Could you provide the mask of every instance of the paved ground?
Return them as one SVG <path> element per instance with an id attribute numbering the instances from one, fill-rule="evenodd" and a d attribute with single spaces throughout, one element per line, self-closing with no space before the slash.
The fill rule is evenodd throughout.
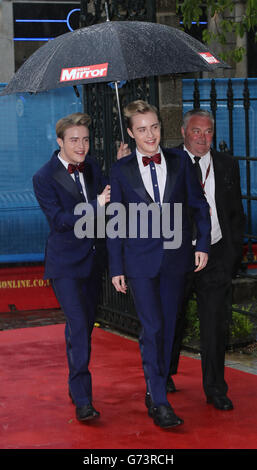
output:
<path id="1" fill-rule="evenodd" d="M 52 310 L 46 310 L 28 311 L 16 312 L 18 311 L 4 313 L 0 313 L 0 331 L 3 330 L 32 327 L 37 326 L 41 326 L 53 324 L 64 323 L 64 315 L 60 309 L 56 309 Z"/>

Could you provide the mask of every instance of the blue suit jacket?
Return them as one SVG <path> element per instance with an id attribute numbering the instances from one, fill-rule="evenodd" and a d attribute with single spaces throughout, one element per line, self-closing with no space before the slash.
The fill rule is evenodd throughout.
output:
<path id="1" fill-rule="evenodd" d="M 34 191 L 41 208 L 46 216 L 50 227 L 50 231 L 47 242 L 45 257 L 45 278 L 58 278 L 62 277 L 71 278 L 79 278 L 86 277 L 90 274 L 96 254 L 95 245 L 95 240 L 86 238 L 78 239 L 74 233 L 74 228 L 75 222 L 82 216 L 74 215 L 74 209 L 77 204 L 83 201 L 74 181 L 57 156 L 59 151 L 55 151 L 51 159 L 34 175 L 33 180 Z M 99 167 L 95 160 L 87 154 L 85 161 L 84 179 L 89 201 L 95 210 L 97 206 L 97 194 L 101 193 L 108 182 L 103 176 Z"/>
<path id="2" fill-rule="evenodd" d="M 107 242 L 109 257 L 110 275 L 115 276 L 124 274 L 130 277 L 155 277 L 160 269 L 175 270 L 183 273 L 193 268 L 192 228 L 189 217 L 189 207 L 192 212 L 198 231 L 196 250 L 208 253 L 210 244 L 210 235 L 211 225 L 209 207 L 191 161 L 183 150 L 167 149 L 162 149 L 167 165 L 167 176 L 163 202 L 169 204 L 171 227 L 174 219 L 174 203 L 182 203 L 182 245 L 176 249 L 164 249 L 163 242 L 169 238 L 164 239 L 161 232 L 160 238 L 153 238 L 151 230 L 151 216 L 149 216 L 149 230 L 147 238 L 140 238 L 140 227 L 135 238 L 109 238 Z M 119 160 L 112 166 L 111 175 L 111 202 L 121 202 L 126 208 L 126 214 L 130 203 L 145 203 L 149 205 L 154 202 L 146 190 L 141 176 L 135 152 L 128 156 Z M 128 232 L 128 219 L 127 221 L 127 234 Z"/>

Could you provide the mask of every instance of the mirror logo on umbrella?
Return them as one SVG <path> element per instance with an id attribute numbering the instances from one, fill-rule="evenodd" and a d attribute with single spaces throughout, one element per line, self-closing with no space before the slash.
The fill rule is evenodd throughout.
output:
<path id="1" fill-rule="evenodd" d="M 93 65 L 81 67 L 65 68 L 62 69 L 60 78 L 60 82 L 64 82 L 76 80 L 86 79 L 90 79 L 100 77 L 104 77 L 107 75 L 108 69 L 108 63 L 105 63 L 101 64 Z"/>

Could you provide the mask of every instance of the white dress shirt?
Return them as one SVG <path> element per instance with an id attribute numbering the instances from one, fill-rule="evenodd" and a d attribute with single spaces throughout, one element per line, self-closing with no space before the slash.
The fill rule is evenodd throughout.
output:
<path id="1" fill-rule="evenodd" d="M 143 180 L 144 185 L 147 191 L 154 201 L 154 194 L 151 173 L 150 165 L 144 166 L 142 161 L 142 157 L 146 155 L 142 154 L 136 148 L 136 154 L 140 172 Z M 157 153 L 161 153 L 161 163 L 159 164 L 154 163 L 156 172 L 159 189 L 161 204 L 163 199 L 166 181 L 167 169 L 166 165 L 166 161 L 160 148 L 159 148 Z"/>
<path id="2" fill-rule="evenodd" d="M 220 226 L 218 219 L 216 207 L 215 196 L 215 180 L 214 175 L 213 162 L 209 151 L 208 153 L 200 158 L 199 162 L 202 173 L 203 184 L 205 182 L 204 190 L 207 201 L 211 209 L 211 244 L 217 243 L 222 237 Z M 195 164 L 194 155 L 191 153 L 184 147 L 184 149 L 189 155 L 192 160 L 193 164 Z M 210 171 L 208 176 L 206 180 L 206 174 L 210 162 Z"/>
<path id="3" fill-rule="evenodd" d="M 84 177 L 82 172 L 79 172 L 79 176 L 80 182 L 82 186 L 83 193 L 85 197 L 86 201 L 88 201 L 86 189 L 85 184 Z M 65 167 L 67 170 L 68 172 L 68 167 L 69 163 L 60 156 L 60 152 L 58 155 L 58 157 L 61 162 Z M 74 173 L 70 174 L 70 175 L 73 179 L 75 182 L 75 177 Z"/>

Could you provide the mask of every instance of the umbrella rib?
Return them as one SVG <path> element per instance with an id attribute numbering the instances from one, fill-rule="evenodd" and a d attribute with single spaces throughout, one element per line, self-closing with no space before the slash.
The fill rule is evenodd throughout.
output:
<path id="1" fill-rule="evenodd" d="M 115 28 L 116 27 L 112 28 L 112 30 L 115 34 L 115 35 L 118 40 L 119 45 L 121 53 L 123 59 L 123 63 L 125 66 L 126 70 L 126 74 L 128 74 L 128 70 L 127 65 L 125 58 L 125 56 L 123 50 L 122 44 L 120 40 L 119 36 Z M 110 23 L 109 24 L 111 23 L 111 26 L 115 25 L 113 24 L 115 23 L 108 22 Z"/>
<path id="2" fill-rule="evenodd" d="M 36 93 L 59 87 L 76 85 L 85 83 L 112 82 L 116 83 L 120 81 L 152 76 L 201 70 L 214 70 L 218 67 L 230 68 L 203 44 L 178 29 L 154 23 L 132 21 L 105 21 L 107 22 L 80 29 L 60 35 L 37 50 L 19 69 L 1 94 L 8 94 L 18 92 L 27 92 Z"/>
<path id="3" fill-rule="evenodd" d="M 47 60 L 42 65 L 42 67 L 45 69 L 42 71 L 42 75 L 39 86 L 43 81 L 44 83 L 45 76 L 48 70 L 48 68 L 50 63 L 59 52 L 64 46 L 65 42 L 64 43 L 60 43 L 53 51 L 52 53 L 47 56 Z"/>

